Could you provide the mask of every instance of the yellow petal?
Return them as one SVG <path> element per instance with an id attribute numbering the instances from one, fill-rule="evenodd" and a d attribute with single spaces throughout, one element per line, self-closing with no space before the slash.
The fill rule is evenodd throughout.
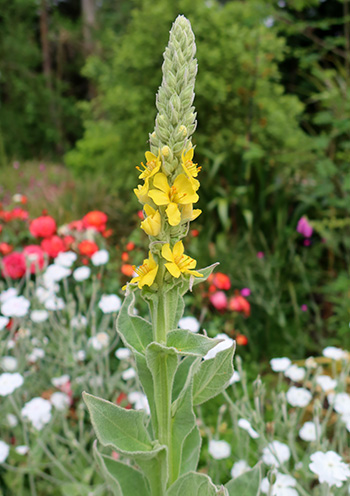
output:
<path id="1" fill-rule="evenodd" d="M 146 161 L 149 162 L 157 160 L 157 158 L 154 154 L 149 151 L 145 152 Z"/>
<path id="2" fill-rule="evenodd" d="M 168 207 L 166 209 L 166 213 L 168 217 L 168 221 L 171 226 L 175 226 L 179 224 L 181 220 L 181 215 L 177 204 L 172 202 L 173 203 L 169 203 Z"/>
<path id="3" fill-rule="evenodd" d="M 176 197 L 174 198 L 177 203 L 183 204 L 196 203 L 199 199 L 198 195 L 196 194 L 192 185 L 190 181 L 185 174 L 179 174 L 176 178 L 174 182 L 174 187 L 177 192 Z"/>
<path id="4" fill-rule="evenodd" d="M 155 266 L 157 267 L 151 270 L 146 274 L 145 274 L 139 282 L 139 286 L 140 288 L 144 286 L 145 285 L 151 286 L 153 283 L 157 274 L 158 268 L 158 266 Z"/>
<path id="5" fill-rule="evenodd" d="M 182 256 L 184 252 L 184 248 L 183 243 L 180 239 L 174 246 L 173 249 L 173 254 L 174 258 L 177 258 Z"/>
<path id="6" fill-rule="evenodd" d="M 181 272 L 175 263 L 166 263 L 165 266 L 172 276 L 176 278 L 180 277 L 181 273 Z"/>
<path id="7" fill-rule="evenodd" d="M 191 221 L 195 220 L 202 212 L 200 209 L 194 209 L 192 212 L 192 214 Z"/>
<path id="8" fill-rule="evenodd" d="M 153 189 L 149 191 L 148 196 L 153 200 L 156 205 L 166 205 L 170 203 L 170 202 L 169 198 L 167 194 L 159 190 L 158 190 Z"/>
<path id="9" fill-rule="evenodd" d="M 199 273 L 198 271 L 190 270 L 187 272 L 194 276 L 199 277 L 203 277 L 203 274 Z"/>
<path id="10" fill-rule="evenodd" d="M 194 149 L 192 148 L 190 148 L 190 150 L 186 152 L 187 153 L 183 156 L 183 160 L 184 162 L 191 161 L 192 161 L 194 154 Z"/>
<path id="11" fill-rule="evenodd" d="M 167 179 L 166 175 L 165 174 L 160 172 L 161 173 L 158 173 L 154 176 L 153 185 L 165 193 L 168 194 L 168 193 L 170 189 Z"/>
<path id="12" fill-rule="evenodd" d="M 169 243 L 167 243 L 163 245 L 162 250 L 162 254 L 163 258 L 164 258 L 170 262 L 173 262 L 174 260 L 174 258 L 171 250 L 170 247 Z"/>
<path id="13" fill-rule="evenodd" d="M 155 214 L 156 210 L 151 207 L 150 205 L 146 204 L 145 203 L 144 208 L 145 212 L 147 216 L 151 216 L 151 215 Z"/>
<path id="14" fill-rule="evenodd" d="M 145 220 L 141 222 L 141 226 L 140 226 L 146 233 L 147 234 L 151 236 L 157 236 L 159 233 L 161 229 L 161 217 L 159 211 L 157 211 L 152 215 L 148 216 Z"/>

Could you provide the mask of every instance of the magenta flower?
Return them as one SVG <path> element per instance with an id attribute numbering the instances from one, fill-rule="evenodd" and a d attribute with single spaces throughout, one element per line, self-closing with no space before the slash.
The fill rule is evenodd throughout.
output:
<path id="1" fill-rule="evenodd" d="M 313 229 L 308 220 L 305 216 L 304 216 L 300 218 L 297 225 L 297 232 L 298 232 L 304 236 L 304 237 L 309 238 L 312 236 L 313 230 Z"/>
<path id="2" fill-rule="evenodd" d="M 304 313 L 305 312 L 308 310 L 308 306 L 306 304 L 302 304 L 304 305 L 301 305 L 301 309 Z"/>
<path id="3" fill-rule="evenodd" d="M 248 288 L 243 288 L 240 292 L 243 297 L 246 297 L 250 296 L 251 292 L 252 291 Z"/>
<path id="4" fill-rule="evenodd" d="M 264 258 L 265 255 L 264 252 L 260 251 L 258 252 L 257 253 L 257 258 L 261 259 Z"/>
<path id="5" fill-rule="evenodd" d="M 211 303 L 217 310 L 222 311 L 226 310 L 227 306 L 227 298 L 226 294 L 222 291 L 216 291 L 215 293 L 211 294 L 209 298 Z"/>

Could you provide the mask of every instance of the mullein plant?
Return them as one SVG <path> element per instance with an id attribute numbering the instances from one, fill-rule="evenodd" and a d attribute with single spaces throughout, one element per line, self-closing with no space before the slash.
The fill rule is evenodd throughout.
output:
<path id="1" fill-rule="evenodd" d="M 225 495 L 238 494 L 243 480 L 235 479 L 220 487 L 215 486 L 207 475 L 196 472 L 201 448 L 201 438 L 194 411 L 195 407 L 224 391 L 233 373 L 233 346 L 218 352 L 214 358 L 203 360 L 204 356 L 221 341 L 204 335 L 194 334 L 187 330 L 177 329 L 177 325 L 184 312 L 184 294 L 210 275 L 215 265 L 196 271 L 196 261 L 184 252 L 183 239 L 187 234 L 190 222 L 200 215 L 201 211 L 193 206 L 198 202 L 199 176 L 200 168 L 193 162 L 194 148 L 190 139 L 196 127 L 196 114 L 193 105 L 195 80 L 197 69 L 195 40 L 190 23 L 185 17 L 179 16 L 171 27 L 169 44 L 164 53 L 163 78 L 156 99 L 158 112 L 154 130 L 150 135 L 150 151 L 145 152 L 146 162 L 138 167 L 141 183 L 134 191 L 144 210 L 145 218 L 141 223 L 141 228 L 149 237 L 149 253 L 141 266 L 133 268 L 137 275 L 126 285 L 126 295 L 117 320 L 117 330 L 123 342 L 133 353 L 139 380 L 148 399 L 150 410 L 149 417 L 144 411 L 128 410 L 84 392 L 84 398 L 99 442 L 105 447 L 110 448 L 121 456 L 117 459 L 99 452 L 95 446 L 96 457 L 113 492 L 119 496 L 141 495 L 146 496 Z M 134 307 L 136 291 L 149 305 L 150 321 L 135 315 Z M 258 493 L 258 480 L 252 489 L 251 496 Z M 253 476 L 248 476 L 250 487 Z"/>

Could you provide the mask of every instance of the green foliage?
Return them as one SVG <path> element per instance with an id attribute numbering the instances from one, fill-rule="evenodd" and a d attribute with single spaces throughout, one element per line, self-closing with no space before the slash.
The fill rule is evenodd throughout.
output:
<path id="1" fill-rule="evenodd" d="M 244 494 L 246 496 L 260 496 L 261 471 L 261 467 L 259 463 L 253 469 L 246 472 L 240 476 L 236 478 L 230 480 L 225 486 L 228 490 L 229 496 L 236 496 L 240 494 Z"/>

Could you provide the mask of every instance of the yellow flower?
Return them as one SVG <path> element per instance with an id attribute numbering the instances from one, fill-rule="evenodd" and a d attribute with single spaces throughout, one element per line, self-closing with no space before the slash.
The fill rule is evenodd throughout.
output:
<path id="1" fill-rule="evenodd" d="M 145 212 L 147 216 L 145 220 L 141 222 L 141 227 L 146 233 L 147 234 L 151 236 L 157 236 L 159 233 L 161 229 L 161 219 L 160 212 L 157 210 L 153 209 L 150 205 L 146 204 L 144 207 Z"/>
<path id="2" fill-rule="evenodd" d="M 193 187 L 195 191 L 197 191 L 200 185 L 199 181 L 195 179 L 194 178 L 198 176 L 198 174 L 201 169 L 201 167 L 197 167 L 197 164 L 194 164 L 192 160 L 194 154 L 194 150 L 195 149 L 191 148 L 190 149 L 186 154 L 183 151 L 182 155 L 182 166 Z"/>
<path id="3" fill-rule="evenodd" d="M 142 185 L 138 185 L 138 187 L 134 189 L 134 192 L 140 202 L 140 203 L 144 204 L 149 200 L 148 193 L 149 187 L 148 182 L 146 182 Z"/>
<path id="4" fill-rule="evenodd" d="M 149 252 L 149 258 L 144 260 L 142 265 L 138 267 L 134 266 L 133 268 L 138 275 L 131 280 L 130 283 L 138 283 L 138 287 L 141 289 L 144 285 L 151 286 L 154 281 L 158 271 L 158 266 L 152 256 L 151 252 Z"/>
<path id="5" fill-rule="evenodd" d="M 178 205 L 186 205 L 196 203 L 199 198 L 189 180 L 184 174 L 178 175 L 175 180 L 173 186 L 169 186 L 166 175 L 163 173 L 157 173 L 154 178 L 152 185 L 158 189 L 153 189 L 148 192 L 149 197 L 153 200 L 156 205 L 167 205 L 166 212 L 170 226 L 175 226 L 179 224 L 181 220 L 181 216 Z"/>
<path id="6" fill-rule="evenodd" d="M 174 246 L 172 251 L 168 243 L 162 246 L 162 256 L 170 263 L 165 263 L 165 266 L 172 276 L 176 278 L 180 277 L 181 273 L 188 274 L 198 277 L 203 277 L 203 275 L 193 269 L 196 267 L 197 261 L 184 254 L 184 247 L 182 241 L 178 241 Z"/>
<path id="7" fill-rule="evenodd" d="M 161 166 L 160 152 L 157 157 L 152 153 L 148 151 L 148 152 L 145 153 L 146 161 L 146 165 L 144 165 L 142 161 L 141 164 L 144 169 L 143 171 L 140 167 L 136 167 L 141 173 L 139 176 L 140 179 L 144 179 L 146 183 L 149 179 L 149 178 L 156 174 L 159 170 Z"/>
<path id="8" fill-rule="evenodd" d="M 182 222 L 195 220 L 202 212 L 200 209 L 193 209 L 193 204 L 190 204 L 182 206 L 181 211 L 181 220 Z"/>

